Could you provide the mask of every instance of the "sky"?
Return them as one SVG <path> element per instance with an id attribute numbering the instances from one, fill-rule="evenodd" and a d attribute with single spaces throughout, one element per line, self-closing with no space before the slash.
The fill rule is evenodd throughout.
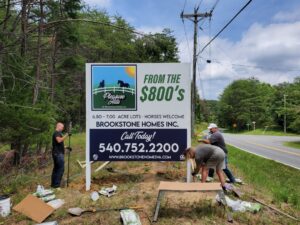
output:
<path id="1" fill-rule="evenodd" d="M 130 85 L 130 87 L 134 87 L 135 85 L 135 77 L 128 74 L 126 70 L 126 66 L 118 66 L 120 67 L 112 66 L 93 66 L 92 72 L 93 78 L 93 85 L 94 87 L 98 87 L 99 83 L 103 81 L 104 79 L 105 83 L 105 86 L 119 86 L 118 81 L 120 80 Z"/>
<path id="2" fill-rule="evenodd" d="M 237 79 L 246 79 L 252 77 L 271 84 L 277 84 L 283 82 L 292 82 L 296 76 L 300 76 L 300 0 L 253 0 L 250 4 L 209 47 L 200 54 L 198 59 L 197 84 L 201 98 L 210 99 L 218 99 L 224 88 Z M 120 15 L 139 31 L 146 33 L 160 32 L 165 28 L 169 28 L 174 32 L 179 48 L 179 57 L 181 62 L 192 62 L 193 38 L 193 23 L 188 20 L 181 21 L 180 14 L 184 9 L 184 13 L 192 13 L 195 7 L 199 6 L 199 12 L 208 12 L 218 0 L 93 0 L 84 0 L 87 4 L 94 8 L 107 11 L 111 15 Z M 199 35 L 197 49 L 201 49 L 249 0 L 219 0 L 214 11 L 210 23 L 208 18 L 199 22 L 201 29 L 197 30 Z M 207 63 L 207 59 L 211 60 L 211 63 Z"/>

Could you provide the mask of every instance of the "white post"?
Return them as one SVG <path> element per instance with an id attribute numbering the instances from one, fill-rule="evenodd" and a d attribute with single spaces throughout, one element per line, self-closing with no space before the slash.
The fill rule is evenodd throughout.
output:
<path id="1" fill-rule="evenodd" d="M 86 191 L 89 191 L 91 187 L 91 165 L 89 157 L 90 157 L 90 149 L 89 142 L 90 144 L 89 135 L 89 130 L 87 127 L 86 132 Z"/>
<path id="2" fill-rule="evenodd" d="M 192 166 L 190 160 L 187 160 L 187 183 L 191 183 L 192 179 L 191 172 L 192 174 L 191 169 Z"/>

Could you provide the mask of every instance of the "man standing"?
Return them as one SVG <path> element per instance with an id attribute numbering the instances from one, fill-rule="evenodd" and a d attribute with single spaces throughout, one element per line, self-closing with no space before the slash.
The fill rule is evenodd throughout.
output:
<path id="1" fill-rule="evenodd" d="M 225 169 L 223 169 L 224 172 L 232 184 L 233 183 L 237 182 L 235 178 L 229 169 L 228 166 L 228 150 L 227 150 L 223 135 L 220 132 L 217 125 L 214 123 L 210 123 L 212 124 L 209 124 L 208 128 L 210 131 L 210 135 L 206 138 L 208 139 L 202 139 L 198 140 L 198 142 L 202 142 L 206 144 L 209 144 L 214 145 L 219 147 L 224 151 L 225 155 Z M 214 169 L 210 168 L 212 169 L 209 169 L 209 172 L 208 176 L 212 178 L 213 178 L 214 174 Z"/>
<path id="2" fill-rule="evenodd" d="M 64 171 L 64 141 L 68 136 L 68 134 L 64 135 L 63 137 L 62 132 L 64 129 L 64 124 L 59 122 L 56 125 L 56 129 L 52 136 L 52 154 L 54 165 L 52 173 L 51 182 L 51 187 L 55 188 L 59 188 L 60 186 Z"/>

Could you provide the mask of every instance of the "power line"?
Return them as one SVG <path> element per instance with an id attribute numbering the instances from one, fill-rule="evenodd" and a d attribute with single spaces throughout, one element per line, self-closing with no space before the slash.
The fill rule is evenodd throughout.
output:
<path id="1" fill-rule="evenodd" d="M 190 52 L 191 54 L 189 43 L 188 37 L 185 25 L 184 20 L 182 20 L 184 29 L 185 36 L 187 44 L 188 50 L 189 59 L 191 62 L 191 55 Z"/>
<path id="2" fill-rule="evenodd" d="M 300 67 L 299 69 L 295 68 L 290 69 L 286 68 L 272 67 L 258 66 L 254 65 L 240 64 L 235 63 L 227 62 L 221 60 L 215 59 L 210 59 L 202 57 L 198 57 L 205 60 L 206 61 L 210 60 L 208 61 L 214 62 L 219 64 L 228 63 L 228 64 L 233 66 L 240 67 L 253 68 L 262 69 L 274 71 L 283 71 L 296 72 L 300 72 Z"/>
<path id="3" fill-rule="evenodd" d="M 211 10 L 210 9 L 210 13 L 214 13 L 213 12 L 220 0 L 216 0 L 216 1 Z"/>
<path id="4" fill-rule="evenodd" d="M 203 1 L 204 0 L 200 0 L 199 4 L 198 4 L 197 8 L 199 8 Z"/>
<path id="5" fill-rule="evenodd" d="M 182 11 L 184 12 L 187 2 L 187 0 L 184 1 L 183 10 Z"/>
<path id="6" fill-rule="evenodd" d="M 224 31 L 233 21 L 252 1 L 253 0 L 249 0 L 235 15 L 220 31 L 202 48 L 198 53 L 197 56 L 199 56 L 206 48 L 208 46 Z"/>

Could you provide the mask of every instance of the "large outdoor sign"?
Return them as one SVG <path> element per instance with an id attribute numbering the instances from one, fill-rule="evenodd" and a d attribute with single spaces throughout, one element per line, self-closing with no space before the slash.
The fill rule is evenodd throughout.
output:
<path id="1" fill-rule="evenodd" d="M 190 143 L 190 128 L 191 122 L 190 105 L 191 101 L 190 96 L 190 64 L 172 63 L 164 63 L 162 64 L 86 64 L 86 119 L 87 161 L 178 161 L 183 160 L 182 152 Z"/>

